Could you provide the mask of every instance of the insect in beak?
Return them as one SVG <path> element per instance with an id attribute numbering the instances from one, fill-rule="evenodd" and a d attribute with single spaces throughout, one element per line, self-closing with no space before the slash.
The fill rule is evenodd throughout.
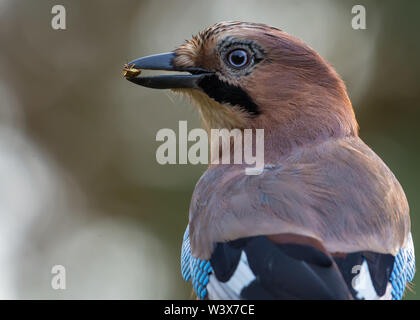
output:
<path id="1" fill-rule="evenodd" d="M 146 87 L 158 89 L 168 89 L 191 88 L 198 89 L 200 81 L 207 76 L 212 75 L 212 72 L 201 68 L 185 68 L 174 66 L 173 61 L 176 56 L 174 52 L 164 53 L 140 58 L 128 63 L 123 71 L 124 77 L 131 82 Z M 191 74 L 162 75 L 141 77 L 137 77 L 139 70 L 155 70 L 187 72 Z"/>
<path id="2" fill-rule="evenodd" d="M 141 72 L 141 70 L 139 69 L 134 68 L 135 65 L 133 64 L 124 64 L 122 73 L 123 77 L 128 78 L 132 78 L 138 76 Z"/>

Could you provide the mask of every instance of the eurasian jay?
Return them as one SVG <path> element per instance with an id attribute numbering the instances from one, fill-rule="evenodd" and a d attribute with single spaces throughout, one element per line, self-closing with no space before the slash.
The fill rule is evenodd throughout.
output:
<path id="1" fill-rule="evenodd" d="M 333 68 L 311 48 L 300 40 L 278 29 L 263 24 L 240 22 L 221 22 L 207 28 L 172 52 L 140 58 L 129 63 L 132 70 L 146 69 L 180 71 L 188 74 L 141 77 L 137 71 L 127 76 L 129 81 L 146 87 L 175 90 L 191 97 L 200 112 L 205 128 L 250 129 L 264 129 L 264 168 L 260 175 L 246 175 L 244 169 L 247 165 L 210 165 L 196 185 L 190 206 L 189 221 L 183 240 L 181 256 L 182 277 L 191 283 L 199 299 L 401 299 L 408 283 L 414 276 L 415 266 L 413 242 L 410 231 L 409 207 L 403 189 L 389 168 L 359 137 L 356 118 L 343 81 Z"/>

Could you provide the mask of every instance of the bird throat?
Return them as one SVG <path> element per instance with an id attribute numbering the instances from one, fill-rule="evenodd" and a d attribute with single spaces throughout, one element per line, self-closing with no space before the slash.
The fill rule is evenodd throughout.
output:
<path id="1" fill-rule="evenodd" d="M 229 104 L 233 106 L 238 106 L 248 113 L 252 116 L 257 116 L 260 112 L 259 107 L 252 99 L 242 88 L 238 86 L 232 85 L 219 79 L 216 75 L 212 75 L 204 78 L 200 81 L 199 85 L 202 89 L 209 97 L 222 104 Z"/>
<path id="2" fill-rule="evenodd" d="M 210 133 L 210 129 L 244 129 L 249 127 L 249 122 L 250 114 L 241 107 L 237 105 L 233 106 L 228 103 L 222 103 L 215 100 L 201 90 L 191 89 L 172 89 L 173 92 L 182 94 L 187 97 L 191 98 L 192 102 L 197 108 L 203 121 L 203 127 Z"/>

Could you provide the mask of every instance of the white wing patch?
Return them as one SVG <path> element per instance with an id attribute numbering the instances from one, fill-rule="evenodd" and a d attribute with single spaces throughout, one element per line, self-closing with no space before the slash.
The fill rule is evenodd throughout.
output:
<path id="1" fill-rule="evenodd" d="M 256 279 L 255 275 L 254 275 L 249 266 L 246 254 L 243 250 L 237 267 L 231 278 L 226 282 L 224 283 L 217 280 L 214 274 L 211 275 L 209 282 L 207 286 L 208 294 L 209 299 L 214 300 L 224 300 L 222 299 L 235 300 L 240 299 L 240 294 L 243 288 L 247 286 Z"/>
<path id="2" fill-rule="evenodd" d="M 358 299 L 371 300 L 390 300 L 392 297 L 391 293 L 392 289 L 391 283 L 388 283 L 384 296 L 378 296 L 371 279 L 370 273 L 367 261 L 365 260 L 361 266 L 360 272 L 354 279 L 352 283 L 353 288 L 356 292 L 356 296 Z"/>

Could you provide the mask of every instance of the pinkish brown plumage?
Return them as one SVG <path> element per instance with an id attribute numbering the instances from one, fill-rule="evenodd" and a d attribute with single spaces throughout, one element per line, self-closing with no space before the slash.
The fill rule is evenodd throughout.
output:
<path id="1" fill-rule="evenodd" d="M 225 285 L 217 271 L 224 270 L 226 262 L 219 250 L 229 251 L 226 246 L 248 238 L 239 246 L 248 259 L 238 261 L 238 268 L 249 265 L 256 276 L 258 262 L 247 261 L 258 254 L 247 249 L 260 235 L 270 242 L 266 246 L 281 246 L 283 242 L 314 248 L 334 261 L 354 298 L 373 298 L 372 294 L 351 286 L 341 259 L 359 257 L 360 263 L 368 262 L 371 277 L 376 272 L 382 274 L 384 270 L 373 270 L 373 259 L 377 265 L 387 265 L 390 271 L 397 256 L 403 248 L 411 246 L 409 207 L 401 186 L 388 167 L 358 136 L 358 124 L 343 81 L 331 66 L 312 49 L 301 41 L 282 31 L 262 24 L 238 22 L 222 22 L 210 27 L 176 49 L 171 63 L 174 68 L 188 70 L 195 68 L 206 71 L 193 86 L 180 86 L 175 89 L 194 99 L 208 131 L 214 128 L 264 129 L 265 169 L 261 175 L 249 176 L 244 173 L 245 165 L 211 165 L 197 184 L 192 198 L 189 216 L 188 245 L 192 259 L 211 260 L 214 273 L 209 273 L 210 283 L 207 287 L 210 298 L 254 297 L 245 287 L 235 296 L 231 285 Z M 262 288 L 275 297 L 320 297 L 315 293 L 282 293 L 261 284 Z M 241 51 L 235 59 L 240 60 L 245 51 L 249 60 L 243 68 L 232 67 L 229 57 L 234 50 Z M 390 296 L 389 276 L 382 287 L 374 287 L 377 297 Z M 326 283 L 331 287 L 342 288 L 337 277 L 333 276 Z M 282 275 L 276 275 L 274 281 L 285 281 Z M 344 298 L 337 291 L 332 298 Z M 135 66 L 141 69 L 141 62 Z"/>

